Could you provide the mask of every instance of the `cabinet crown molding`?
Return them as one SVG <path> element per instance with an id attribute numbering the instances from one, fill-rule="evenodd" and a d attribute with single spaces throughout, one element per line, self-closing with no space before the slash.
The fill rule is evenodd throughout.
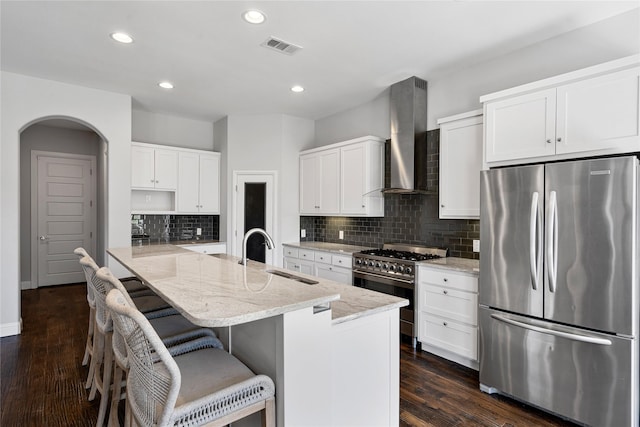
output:
<path id="1" fill-rule="evenodd" d="M 640 66 L 640 54 L 636 54 L 611 61 L 576 70 L 533 82 L 484 95 L 479 98 L 480 102 L 482 103 L 534 91 L 561 85 L 583 79 L 635 67 Z"/>

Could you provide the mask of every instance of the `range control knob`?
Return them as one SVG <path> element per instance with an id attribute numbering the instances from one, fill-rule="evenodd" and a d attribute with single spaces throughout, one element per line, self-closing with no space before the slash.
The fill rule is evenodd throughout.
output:
<path id="1" fill-rule="evenodd" d="M 389 265 L 386 263 L 385 262 L 382 266 L 382 267 L 384 270 L 388 270 L 389 269 Z"/>
<path id="2" fill-rule="evenodd" d="M 412 268 L 410 267 L 406 267 L 405 269 L 405 273 L 407 274 L 411 274 L 412 272 Z"/>
<path id="3" fill-rule="evenodd" d="M 376 262 L 376 268 L 380 268 L 381 267 L 381 263 L 380 262 Z"/>
<path id="4" fill-rule="evenodd" d="M 404 268 L 403 266 L 399 266 L 398 265 L 397 270 L 399 273 L 403 273 L 404 272 Z"/>
<path id="5" fill-rule="evenodd" d="M 361 265 L 362 264 L 362 260 L 360 259 L 356 259 L 355 262 L 357 265 Z"/>
<path id="6" fill-rule="evenodd" d="M 394 272 L 396 270 L 396 266 L 395 265 L 391 265 L 389 268 L 390 271 Z"/>
<path id="7" fill-rule="evenodd" d="M 369 261 L 368 264 L 371 268 L 372 267 L 374 266 L 374 261 Z"/>

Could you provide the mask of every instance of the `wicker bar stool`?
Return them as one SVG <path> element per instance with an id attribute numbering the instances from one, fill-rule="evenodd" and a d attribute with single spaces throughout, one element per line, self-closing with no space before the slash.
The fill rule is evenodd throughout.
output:
<path id="1" fill-rule="evenodd" d="M 89 316 L 88 329 L 84 355 L 83 354 L 82 366 L 89 364 L 89 370 L 85 386 L 88 390 L 91 387 L 94 375 L 95 363 L 93 359 L 93 337 L 95 325 L 95 304 L 93 292 L 89 283 L 90 279 L 86 274 L 85 270 L 85 278 L 87 282 L 87 300 L 89 307 Z M 123 284 L 129 294 L 134 296 L 153 295 L 153 291 L 146 286 L 140 281 L 136 279 L 127 279 Z M 78 247 L 72 252 L 80 258 L 91 257 L 83 247 Z"/>
<path id="2" fill-rule="evenodd" d="M 89 400 L 94 400 L 97 391 L 101 395 L 97 426 L 102 426 L 107 415 L 110 387 L 112 382 L 113 358 L 112 332 L 113 328 L 110 314 L 105 303 L 106 293 L 113 288 L 109 281 L 100 280 L 96 275 L 99 268 L 91 257 L 83 257 L 80 261 L 91 286 L 96 308 L 95 313 L 95 323 L 93 341 L 93 353 L 92 362 L 94 361 L 93 377 Z M 212 336 L 217 340 L 213 331 L 205 328 L 200 328 L 190 323 L 173 309 L 161 309 L 153 311 L 149 311 L 143 315 L 149 317 L 153 322 L 157 322 L 158 326 L 170 345 L 182 340 L 188 340 L 193 329 L 199 330 L 202 336 L 207 335 Z M 143 296 L 130 299 L 135 306 L 141 301 L 149 309 L 149 302 L 150 296 Z M 165 317 L 170 317 L 176 320 L 176 325 L 187 325 L 183 331 L 178 334 L 178 326 L 173 325 L 169 319 L 157 320 Z M 180 334 L 187 334 L 186 338 L 181 338 Z"/>
<path id="3" fill-rule="evenodd" d="M 275 385 L 269 377 L 255 374 L 235 357 L 220 349 L 206 348 L 179 355 L 173 357 L 144 316 L 139 311 L 132 307 L 118 290 L 112 290 L 107 297 L 107 304 L 113 315 L 114 326 L 124 338 L 129 366 L 127 401 L 127 409 L 136 423 L 142 426 L 222 426 L 256 412 L 263 411 L 263 426 L 275 427 Z"/>

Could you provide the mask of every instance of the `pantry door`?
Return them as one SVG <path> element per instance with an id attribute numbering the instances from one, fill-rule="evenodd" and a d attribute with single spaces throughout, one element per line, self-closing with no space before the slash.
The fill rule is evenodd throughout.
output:
<path id="1" fill-rule="evenodd" d="M 96 160 L 94 156 L 90 156 L 55 153 L 32 152 L 32 273 L 31 281 L 33 287 L 85 282 L 85 277 L 77 257 L 73 252 L 75 248 L 82 247 L 95 257 L 96 219 Z"/>
<path id="2" fill-rule="evenodd" d="M 234 219 L 234 255 L 241 256 L 242 252 L 242 244 L 245 233 L 252 228 L 263 228 L 275 240 L 274 220 L 275 196 L 274 188 L 275 172 L 242 172 L 234 172 L 234 181 L 235 199 L 234 208 L 235 212 Z M 264 242 L 264 237 L 260 234 L 253 234 L 247 242 L 247 257 L 252 260 L 272 265 L 275 258 L 276 248 L 267 249 Z"/>

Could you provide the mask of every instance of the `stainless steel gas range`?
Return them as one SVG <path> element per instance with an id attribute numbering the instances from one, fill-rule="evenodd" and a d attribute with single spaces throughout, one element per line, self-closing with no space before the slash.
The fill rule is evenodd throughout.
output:
<path id="1" fill-rule="evenodd" d="M 353 285 L 360 287 L 404 298 L 409 300 L 409 305 L 400 309 L 400 334 L 410 337 L 414 346 L 416 345 L 416 331 L 414 326 L 415 277 L 416 262 L 444 257 L 448 254 L 448 249 L 391 243 L 387 243 L 380 249 L 367 250 L 353 254 Z"/>

